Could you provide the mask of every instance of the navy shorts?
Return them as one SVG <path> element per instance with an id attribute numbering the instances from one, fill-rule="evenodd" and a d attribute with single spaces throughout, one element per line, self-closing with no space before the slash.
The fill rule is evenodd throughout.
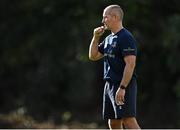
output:
<path id="1" fill-rule="evenodd" d="M 126 89 L 124 105 L 117 105 L 115 101 L 115 95 L 117 90 L 119 86 L 119 84 L 114 84 L 107 81 L 106 82 L 104 87 L 103 104 L 103 119 L 122 119 L 124 117 L 135 117 L 136 115 L 136 104 L 137 86 L 136 79 L 132 79 Z"/>

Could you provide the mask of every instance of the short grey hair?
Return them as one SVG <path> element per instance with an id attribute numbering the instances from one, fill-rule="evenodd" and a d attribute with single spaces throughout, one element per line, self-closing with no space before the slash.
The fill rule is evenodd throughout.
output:
<path id="1" fill-rule="evenodd" d="M 120 17 L 120 20 L 123 20 L 124 13 L 122 9 L 119 5 L 110 5 L 105 8 L 106 9 L 110 10 L 110 14 L 114 14 L 114 13 Z"/>

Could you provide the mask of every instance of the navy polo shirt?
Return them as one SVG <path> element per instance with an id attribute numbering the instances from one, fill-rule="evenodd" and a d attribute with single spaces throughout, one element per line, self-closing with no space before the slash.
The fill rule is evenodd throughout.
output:
<path id="1" fill-rule="evenodd" d="M 103 42 L 98 45 L 98 51 L 104 55 L 104 80 L 109 81 L 110 81 L 113 83 L 119 83 L 122 79 L 123 74 L 125 66 L 125 64 L 124 57 L 128 55 L 137 55 L 137 51 L 136 42 L 132 35 L 127 29 L 124 28 L 120 30 L 120 31 L 113 35 L 114 34 L 111 34 L 105 38 Z M 133 77 L 136 77 L 135 71 L 134 70 Z"/>

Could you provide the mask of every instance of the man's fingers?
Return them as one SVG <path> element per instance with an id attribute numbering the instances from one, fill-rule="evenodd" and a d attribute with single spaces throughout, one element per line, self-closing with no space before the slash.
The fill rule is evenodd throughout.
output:
<path id="1" fill-rule="evenodd" d="M 123 101 L 119 101 L 115 104 L 120 105 L 124 105 L 124 102 Z"/>
<path id="2" fill-rule="evenodd" d="M 102 26 L 100 27 L 99 27 L 94 30 L 94 34 L 97 36 L 101 36 L 104 32 L 104 27 Z"/>
<path id="3" fill-rule="evenodd" d="M 123 103 L 125 99 L 124 100 L 124 95 L 122 98 Z"/>
<path id="4" fill-rule="evenodd" d="M 118 95 L 116 93 L 115 100 L 116 104 L 118 104 Z"/>
<path id="5" fill-rule="evenodd" d="M 124 97 L 123 97 L 116 95 L 116 99 L 115 97 L 116 103 L 118 105 L 123 105 L 124 103 Z"/>
<path id="6" fill-rule="evenodd" d="M 120 97 L 117 95 L 116 94 L 116 99 L 115 100 L 117 105 L 119 105 L 120 101 Z"/>
<path id="7" fill-rule="evenodd" d="M 117 105 L 124 105 L 124 102 L 122 100 L 118 102 Z"/>

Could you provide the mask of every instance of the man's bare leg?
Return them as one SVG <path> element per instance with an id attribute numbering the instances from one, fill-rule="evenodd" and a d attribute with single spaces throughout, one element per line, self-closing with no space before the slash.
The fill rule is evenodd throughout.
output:
<path id="1" fill-rule="evenodd" d="M 134 117 L 125 117 L 127 118 L 123 118 L 123 124 L 126 129 L 141 129 L 137 122 L 136 118 Z"/>
<path id="2" fill-rule="evenodd" d="M 108 122 L 110 130 L 115 129 L 123 129 L 122 122 L 122 120 L 120 119 L 109 119 Z"/>

